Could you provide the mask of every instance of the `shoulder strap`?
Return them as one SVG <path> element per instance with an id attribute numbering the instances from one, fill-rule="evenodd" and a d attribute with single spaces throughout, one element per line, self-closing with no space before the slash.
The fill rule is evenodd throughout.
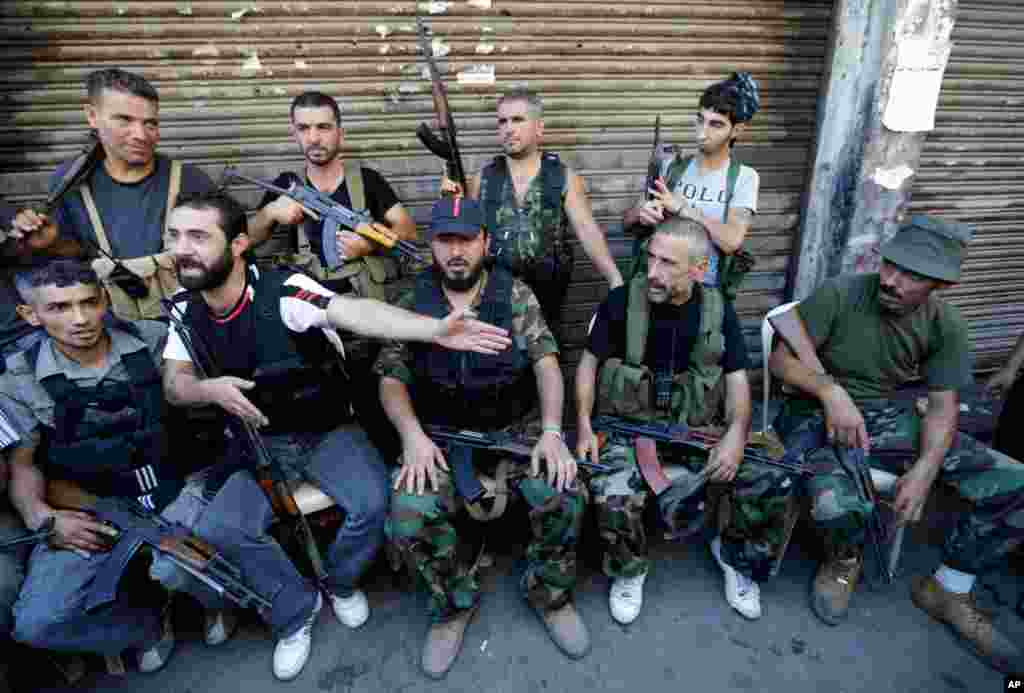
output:
<path id="1" fill-rule="evenodd" d="M 646 288 L 646 276 L 640 272 L 630 280 L 627 303 L 626 332 L 626 363 L 637 367 L 643 363 L 649 326 L 649 304 Z"/>
<path id="2" fill-rule="evenodd" d="M 717 288 L 704 286 L 696 282 L 694 286 L 701 292 L 701 303 L 700 332 L 701 338 L 706 339 L 715 332 L 721 332 L 724 320 L 724 298 L 722 292 Z"/>
<path id="3" fill-rule="evenodd" d="M 366 203 L 365 188 L 362 172 L 362 163 L 360 159 L 351 159 L 346 157 L 344 164 L 344 176 L 353 212 L 367 209 Z"/>
<path id="4" fill-rule="evenodd" d="M 542 156 L 540 172 L 542 187 L 542 206 L 548 210 L 560 210 L 562 205 L 562 193 L 565 187 L 567 177 L 566 172 L 566 167 L 561 163 L 558 155 L 550 152 L 545 152 Z"/>
<path id="5" fill-rule="evenodd" d="M 79 188 L 80 193 L 99 245 L 106 253 L 112 255 L 111 246 L 104 227 L 88 183 L 83 183 Z"/>
<path id="6" fill-rule="evenodd" d="M 484 211 L 486 230 L 493 235 L 497 229 L 497 212 L 502 203 L 502 192 L 505 181 L 508 177 L 507 166 L 504 156 L 498 155 L 481 171 L 480 193 Z"/>
<path id="7" fill-rule="evenodd" d="M 734 195 L 735 189 L 742 165 L 735 157 L 731 157 L 727 174 L 726 187 L 726 196 L 723 213 L 722 223 L 727 223 L 732 199 Z"/>
<path id="8" fill-rule="evenodd" d="M 164 230 L 166 230 L 170 212 L 174 207 L 180 192 L 182 175 L 182 162 L 173 160 L 169 163 L 171 164 L 167 200 L 164 215 Z"/>
<path id="9" fill-rule="evenodd" d="M 692 155 L 681 156 L 678 151 L 675 156 L 670 160 L 665 177 L 667 186 L 669 190 L 674 190 L 685 173 L 693 159 Z"/>

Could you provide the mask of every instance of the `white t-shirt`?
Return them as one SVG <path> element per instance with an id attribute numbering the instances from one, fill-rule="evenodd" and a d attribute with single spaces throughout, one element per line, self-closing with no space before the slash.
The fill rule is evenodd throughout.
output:
<path id="1" fill-rule="evenodd" d="M 173 321 L 169 327 L 167 341 L 163 354 L 164 359 L 191 362 L 192 360 L 182 340 Z M 325 296 L 334 296 L 335 293 L 304 274 L 296 273 L 289 277 L 284 283 L 288 286 L 296 286 L 317 294 Z M 302 309 L 301 301 L 281 301 L 280 302 L 281 319 L 290 330 L 295 323 L 289 311 L 297 308 Z M 343 358 L 345 354 L 343 344 L 336 330 L 325 328 L 322 331 L 328 340 Z M 182 302 L 175 302 L 177 318 L 182 319 L 186 305 Z M 251 308 L 252 295 L 253 289 L 251 283 L 246 289 L 249 293 L 249 304 L 244 310 Z M 249 269 L 257 278 L 259 270 L 252 264 Z M 183 289 L 177 293 L 184 293 Z"/>
<path id="2" fill-rule="evenodd" d="M 694 157 L 690 162 L 685 172 L 672 192 L 683 194 L 689 204 L 698 209 L 708 217 L 722 221 L 725 209 L 728 163 L 720 168 L 700 176 L 698 158 Z M 731 203 L 730 209 L 744 208 L 756 213 L 759 188 L 759 175 L 754 169 L 745 165 L 741 165 Z M 703 284 L 710 286 L 718 286 L 718 270 L 721 254 L 717 249 L 709 260 L 709 265 Z M 661 172 L 662 178 L 666 177 L 671 158 L 662 161 Z"/>

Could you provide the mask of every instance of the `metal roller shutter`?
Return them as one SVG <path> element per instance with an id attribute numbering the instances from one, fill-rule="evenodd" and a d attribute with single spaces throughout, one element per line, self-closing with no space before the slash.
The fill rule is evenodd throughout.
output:
<path id="1" fill-rule="evenodd" d="M 927 136 L 911 202 L 911 210 L 969 222 L 975 229 L 975 237 L 969 247 L 961 283 L 944 293 L 961 309 L 970 326 L 971 345 L 977 371 L 990 370 L 1001 366 L 1024 327 L 1024 171 L 1019 162 L 1024 153 L 1024 129 L 1019 124 L 1024 106 L 1024 8 L 1016 1 L 961 0 L 952 37 L 954 45 L 942 86 L 935 130 Z"/>
<path id="2" fill-rule="evenodd" d="M 433 118 L 428 84 L 416 52 L 413 2 L 155 2 L 81 0 L 64 2 L 4 2 L 0 8 L 0 39 L 6 47 L 0 58 L 5 78 L 0 90 L 0 195 L 20 202 L 42 197 L 50 170 L 73 153 L 85 130 L 81 109 L 83 76 L 99 66 L 119 66 L 145 74 L 161 91 L 162 152 L 199 164 L 216 177 L 225 163 L 237 163 L 246 174 L 267 177 L 301 163 L 286 132 L 288 103 L 300 91 L 316 88 L 336 96 L 343 104 L 348 147 L 386 175 L 419 222 L 425 222 L 441 166 L 413 137 L 416 123 Z M 748 245 L 759 261 L 737 304 L 751 334 L 764 311 L 781 301 L 814 134 L 816 99 L 824 68 L 831 9 L 830 1 L 640 2 L 460 0 L 419 4 L 448 54 L 443 63 L 469 169 L 477 169 L 496 153 L 494 109 L 497 93 L 514 83 L 527 83 L 546 97 L 546 143 L 585 176 L 597 219 L 608 229 L 612 250 L 625 266 L 631 243 L 621 233 L 621 214 L 639 197 L 655 114 L 661 113 L 665 140 L 687 147 L 692 140 L 690 125 L 700 91 L 734 70 L 750 70 L 760 82 L 764 103 L 737 155 L 761 173 L 760 213 Z M 580 251 L 567 308 L 565 342 L 568 363 L 575 363 L 589 318 L 606 287 Z M 494 84 L 474 84 L 488 68 L 493 65 Z M 245 201 L 254 205 L 257 193 L 243 190 Z"/>

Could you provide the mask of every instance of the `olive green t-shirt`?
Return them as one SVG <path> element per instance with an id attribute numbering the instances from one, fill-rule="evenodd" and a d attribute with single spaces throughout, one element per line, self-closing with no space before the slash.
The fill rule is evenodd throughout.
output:
<path id="1" fill-rule="evenodd" d="M 817 347 L 817 352 L 828 373 L 856 400 L 885 399 L 898 387 L 920 375 L 931 391 L 955 390 L 972 383 L 967 326 L 957 309 L 932 293 L 924 304 L 908 315 L 892 316 L 882 312 L 878 300 L 879 278 L 877 274 L 839 277 L 829 280 L 799 305 L 798 311 Z"/>

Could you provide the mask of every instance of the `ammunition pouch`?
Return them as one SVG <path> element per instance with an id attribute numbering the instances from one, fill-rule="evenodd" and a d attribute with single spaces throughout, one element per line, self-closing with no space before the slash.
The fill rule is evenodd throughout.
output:
<path id="1" fill-rule="evenodd" d="M 655 384 L 655 375 L 647 366 L 632 366 L 617 358 L 611 358 L 606 360 L 600 372 L 598 384 L 598 414 L 644 419 L 654 418 L 655 414 L 654 402 Z"/>

